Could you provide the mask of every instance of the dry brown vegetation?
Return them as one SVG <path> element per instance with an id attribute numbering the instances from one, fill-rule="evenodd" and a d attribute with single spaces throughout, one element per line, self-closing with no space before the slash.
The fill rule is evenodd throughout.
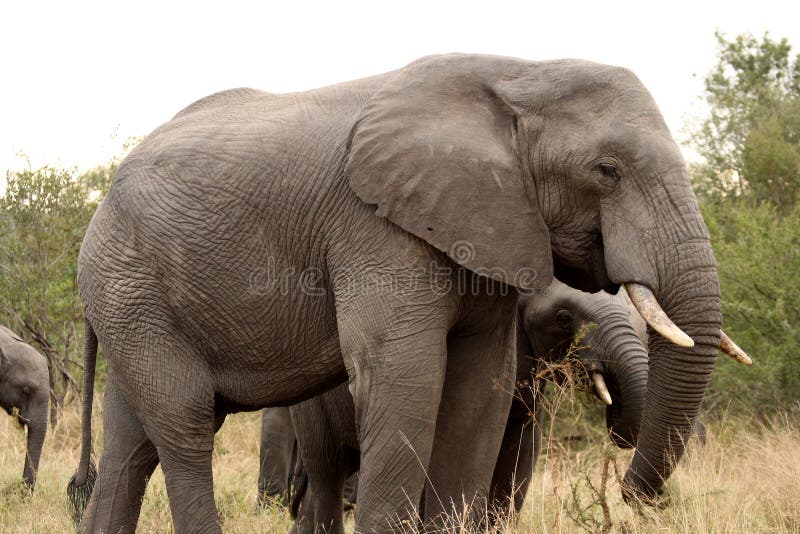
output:
<path id="1" fill-rule="evenodd" d="M 510 518 L 499 532 L 612 532 L 635 533 L 670 532 L 703 532 L 714 533 L 747 532 L 800 533 L 800 424 L 785 417 L 754 425 L 749 419 L 728 416 L 709 424 L 709 440 L 703 449 L 695 442 L 667 486 L 668 506 L 658 509 L 646 507 L 632 508 L 621 502 L 618 475 L 626 469 L 630 453 L 615 449 L 605 437 L 597 416 L 598 405 L 569 397 L 557 398 L 554 405 L 560 415 L 547 431 L 549 435 L 520 518 Z M 0 417 L 0 493 L 0 529 L 4 534 L 66 532 L 73 530 L 64 489 L 79 456 L 79 419 L 76 407 L 68 407 L 57 427 L 49 434 L 43 455 L 37 492 L 32 496 L 21 495 L 15 482 L 20 478 L 25 435 L 9 417 Z M 257 513 L 255 508 L 258 461 L 259 414 L 251 413 L 230 416 L 216 439 L 214 469 L 217 504 L 225 532 L 288 532 L 291 523 L 287 513 L 278 507 Z M 140 532 L 171 532 L 171 521 L 162 474 L 157 470 L 147 490 L 140 523 Z M 101 442 L 98 428 L 94 439 L 98 449 Z"/>

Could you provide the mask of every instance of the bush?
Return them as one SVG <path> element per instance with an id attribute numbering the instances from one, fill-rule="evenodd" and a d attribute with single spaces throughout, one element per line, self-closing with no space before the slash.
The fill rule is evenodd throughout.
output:
<path id="1" fill-rule="evenodd" d="M 800 269 L 800 208 L 795 208 L 782 218 L 775 207 L 766 203 L 749 203 L 743 200 L 722 199 L 702 206 L 718 262 L 724 313 L 724 330 L 754 359 L 754 366 L 746 368 L 726 358 L 720 359 L 707 400 L 709 407 L 740 401 L 762 412 L 800 407 L 800 280 L 796 277 Z"/>

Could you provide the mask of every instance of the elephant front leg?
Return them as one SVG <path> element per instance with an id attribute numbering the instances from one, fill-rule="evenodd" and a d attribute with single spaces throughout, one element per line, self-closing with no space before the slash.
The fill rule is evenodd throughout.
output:
<path id="1" fill-rule="evenodd" d="M 534 385 L 526 384 L 517 388 L 509 415 L 491 484 L 489 506 L 491 519 L 494 524 L 501 523 L 513 512 L 518 517 L 523 505 L 541 447 L 541 433 L 544 410 L 542 404 L 544 389 L 544 381 L 538 379 Z"/>
<path id="2" fill-rule="evenodd" d="M 487 497 L 509 414 L 513 391 L 516 366 L 515 342 L 513 331 L 513 309 L 513 305 L 493 308 L 489 324 L 467 327 L 464 334 L 451 334 L 448 343 L 447 372 L 436 425 L 436 433 L 424 503 L 426 526 L 434 531 L 455 527 L 472 530 L 486 517 Z M 466 516 L 468 524 L 463 524 Z"/>
<path id="3" fill-rule="evenodd" d="M 356 532 L 363 533 L 414 530 L 418 522 L 417 509 L 425 483 L 425 471 L 429 463 L 445 366 L 447 326 L 441 308 L 388 302 L 385 296 L 380 299 L 355 298 L 348 301 L 346 308 L 337 306 L 340 340 L 346 365 L 354 385 L 353 392 L 361 453 L 358 499 L 356 509 Z"/>
<path id="4" fill-rule="evenodd" d="M 260 451 L 260 465 L 258 477 L 258 508 L 264 508 L 271 502 L 278 502 L 285 506 L 289 506 L 290 480 L 294 464 L 293 460 L 295 445 L 295 438 L 288 407 L 263 409 Z"/>

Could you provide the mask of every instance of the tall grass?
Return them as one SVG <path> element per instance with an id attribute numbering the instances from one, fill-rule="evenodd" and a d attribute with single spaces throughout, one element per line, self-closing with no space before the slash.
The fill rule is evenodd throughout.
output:
<path id="1" fill-rule="evenodd" d="M 499 533 L 615 532 L 628 533 L 677 532 L 728 533 L 736 532 L 800 533 L 800 425 L 798 421 L 780 417 L 765 423 L 754 423 L 750 418 L 727 416 L 708 422 L 709 434 L 705 448 L 692 441 L 689 451 L 667 485 L 666 507 L 628 507 L 620 497 L 619 478 L 629 462 L 630 452 L 618 450 L 609 442 L 599 421 L 600 404 L 557 395 L 550 400 L 559 417 L 544 433 L 548 434 L 522 513 L 494 530 Z M 64 489 L 77 463 L 79 452 L 79 416 L 75 407 L 67 408 L 58 426 L 49 433 L 42 459 L 36 493 L 30 497 L 19 491 L 25 435 L 9 417 L 0 417 L 0 530 L 3 534 L 68 532 L 73 530 Z M 214 472 L 217 504 L 224 532 L 288 532 L 291 524 L 287 512 L 277 507 L 256 513 L 259 428 L 258 413 L 231 415 L 217 437 L 214 458 Z M 171 520 L 163 477 L 158 469 L 148 487 L 138 528 L 142 532 L 171 532 Z M 99 451 L 101 440 L 99 428 L 94 439 Z"/>

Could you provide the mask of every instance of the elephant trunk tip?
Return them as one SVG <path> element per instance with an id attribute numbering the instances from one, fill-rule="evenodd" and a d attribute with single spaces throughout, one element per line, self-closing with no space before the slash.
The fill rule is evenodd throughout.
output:
<path id="1" fill-rule="evenodd" d="M 88 504 L 97 478 L 97 471 L 94 462 L 90 461 L 85 474 L 77 472 L 73 475 L 68 484 L 67 493 L 73 509 L 72 510 L 73 519 L 76 523 L 80 522 L 83 513 Z"/>
<path id="2" fill-rule="evenodd" d="M 631 477 L 631 472 L 624 477 L 622 484 L 622 495 L 624 502 L 629 505 L 641 504 L 654 507 L 659 505 L 659 499 L 664 493 L 663 487 L 655 488 L 643 480 L 635 476 Z"/>

